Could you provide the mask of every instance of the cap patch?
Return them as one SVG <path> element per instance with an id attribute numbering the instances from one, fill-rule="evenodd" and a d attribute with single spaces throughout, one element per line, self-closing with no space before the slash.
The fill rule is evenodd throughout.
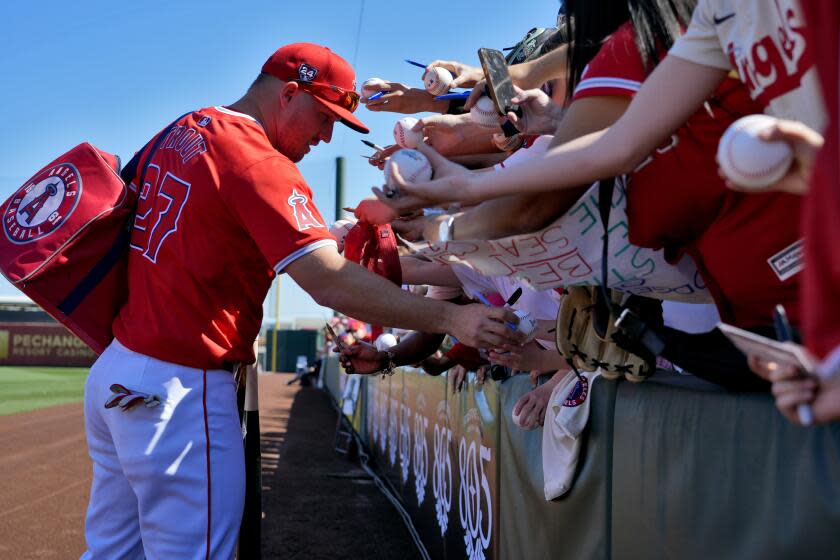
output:
<path id="1" fill-rule="evenodd" d="M 313 82 L 319 71 L 315 68 L 306 63 L 302 63 L 298 69 L 299 76 L 301 80 Z"/>

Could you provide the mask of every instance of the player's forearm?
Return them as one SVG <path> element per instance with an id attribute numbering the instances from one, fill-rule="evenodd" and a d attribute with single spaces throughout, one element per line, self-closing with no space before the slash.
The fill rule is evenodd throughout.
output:
<path id="1" fill-rule="evenodd" d="M 445 302 L 433 300 L 404 291 L 386 279 L 375 275 L 348 261 L 345 261 L 338 271 L 324 271 L 321 281 L 331 289 L 311 293 L 318 303 L 365 322 L 431 333 L 450 333 L 455 317 L 456 305 Z"/>

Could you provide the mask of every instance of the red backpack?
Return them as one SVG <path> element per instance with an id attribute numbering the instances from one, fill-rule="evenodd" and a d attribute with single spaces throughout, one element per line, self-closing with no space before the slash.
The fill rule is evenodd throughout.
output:
<path id="1" fill-rule="evenodd" d="M 402 272 L 395 234 L 389 224 L 381 225 L 374 225 L 360 220 L 348 233 L 345 239 L 344 255 L 346 259 L 357 263 L 374 273 L 386 278 L 398 286 L 402 284 Z M 373 342 L 383 331 L 382 326 L 372 325 L 371 338 Z"/>
<path id="2" fill-rule="evenodd" d="M 111 324 L 127 297 L 127 262 L 129 241 L 138 194 L 127 186 L 135 177 L 139 159 L 149 144 L 137 153 L 120 174 L 119 157 L 102 151 L 84 142 L 57 158 L 38 172 L 6 200 L 2 207 L 3 222 L 0 237 L 0 270 L 9 281 L 98 353 L 102 352 L 113 338 Z M 147 157 L 147 163 L 174 123 L 157 137 Z M 145 165 L 139 183 L 144 182 Z"/>

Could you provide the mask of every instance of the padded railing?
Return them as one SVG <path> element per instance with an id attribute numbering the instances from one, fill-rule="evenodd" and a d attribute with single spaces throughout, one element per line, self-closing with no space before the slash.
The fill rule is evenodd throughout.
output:
<path id="1" fill-rule="evenodd" d="M 380 468 L 396 488 L 432 558 L 569 559 L 803 559 L 840 557 L 840 426 L 804 429 L 790 425 L 777 413 L 770 396 L 725 393 L 681 378 L 667 377 L 638 385 L 597 380 L 592 389 L 591 415 L 571 491 L 561 499 L 545 502 L 542 486 L 542 429 L 525 432 L 513 424 L 510 413 L 517 399 L 531 388 L 527 376 L 518 376 L 501 383 L 469 384 L 465 391 L 452 395 L 444 377 L 433 377 L 406 367 L 390 378 L 361 377 L 353 406 L 352 422 Z M 336 360 L 327 361 L 324 385 L 340 401 L 349 377 L 339 372 Z"/>

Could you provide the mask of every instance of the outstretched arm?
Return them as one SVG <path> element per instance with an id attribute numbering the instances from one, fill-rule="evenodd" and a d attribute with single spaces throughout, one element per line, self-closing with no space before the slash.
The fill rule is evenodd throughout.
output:
<path id="1" fill-rule="evenodd" d="M 512 83 L 521 89 L 526 90 L 538 88 L 548 80 L 558 80 L 558 87 L 566 88 L 566 77 L 568 50 L 568 45 L 563 45 L 533 60 L 510 66 L 508 68 Z M 486 83 L 482 71 L 472 86 L 473 90 L 465 105 L 465 109 L 471 108 L 480 97 L 485 95 Z"/>
<path id="2" fill-rule="evenodd" d="M 547 226 L 567 211 L 580 197 L 586 187 L 560 192 L 552 192 L 517 194 L 487 201 L 464 212 L 455 218 L 452 239 L 494 239 L 536 231 Z M 612 125 L 623 115 L 630 103 L 630 98 L 611 96 L 586 98 L 573 102 L 558 125 L 551 144 L 555 146 Z"/>
<path id="3" fill-rule="evenodd" d="M 400 366 L 420 362 L 432 355 L 437 351 L 444 339 L 445 335 L 428 333 L 412 332 L 404 337 L 399 343 L 389 349 L 393 356 L 393 365 Z M 366 343 L 357 343 L 341 350 L 339 358 L 342 365 L 348 373 L 367 374 L 380 372 L 388 365 L 389 357 L 386 352 L 377 350 L 374 346 Z"/>
<path id="4" fill-rule="evenodd" d="M 472 174 L 454 175 L 426 183 L 406 184 L 395 174 L 402 197 L 385 200 L 402 212 L 438 203 L 457 202 L 474 203 L 511 194 L 541 192 L 572 188 L 591 183 L 599 179 L 629 172 L 665 138 L 686 121 L 714 91 L 726 75 L 726 71 L 693 63 L 674 56 L 667 56 L 645 82 L 623 116 L 608 129 L 593 133 L 563 145 L 552 148 L 542 157 L 532 161 L 527 165 L 507 168 L 492 174 Z"/>
<path id="5" fill-rule="evenodd" d="M 442 286 L 459 288 L 461 284 L 458 278 L 452 270 L 451 266 L 445 265 L 411 256 L 402 256 L 400 261 L 403 274 L 402 276 L 404 284 L 415 285 L 421 285 L 425 284 L 435 286 Z"/>
<path id="6" fill-rule="evenodd" d="M 476 347 L 497 347 L 507 342 L 517 344 L 522 336 L 507 328 L 505 322 L 518 323 L 518 319 L 511 310 L 503 308 L 492 308 L 479 305 L 457 306 L 451 303 L 431 300 L 407 292 L 385 279 L 376 275 L 345 259 L 332 247 L 327 246 L 316 250 L 294 261 L 284 270 L 320 304 L 367 322 L 433 333 L 450 333 L 466 344 Z"/>

